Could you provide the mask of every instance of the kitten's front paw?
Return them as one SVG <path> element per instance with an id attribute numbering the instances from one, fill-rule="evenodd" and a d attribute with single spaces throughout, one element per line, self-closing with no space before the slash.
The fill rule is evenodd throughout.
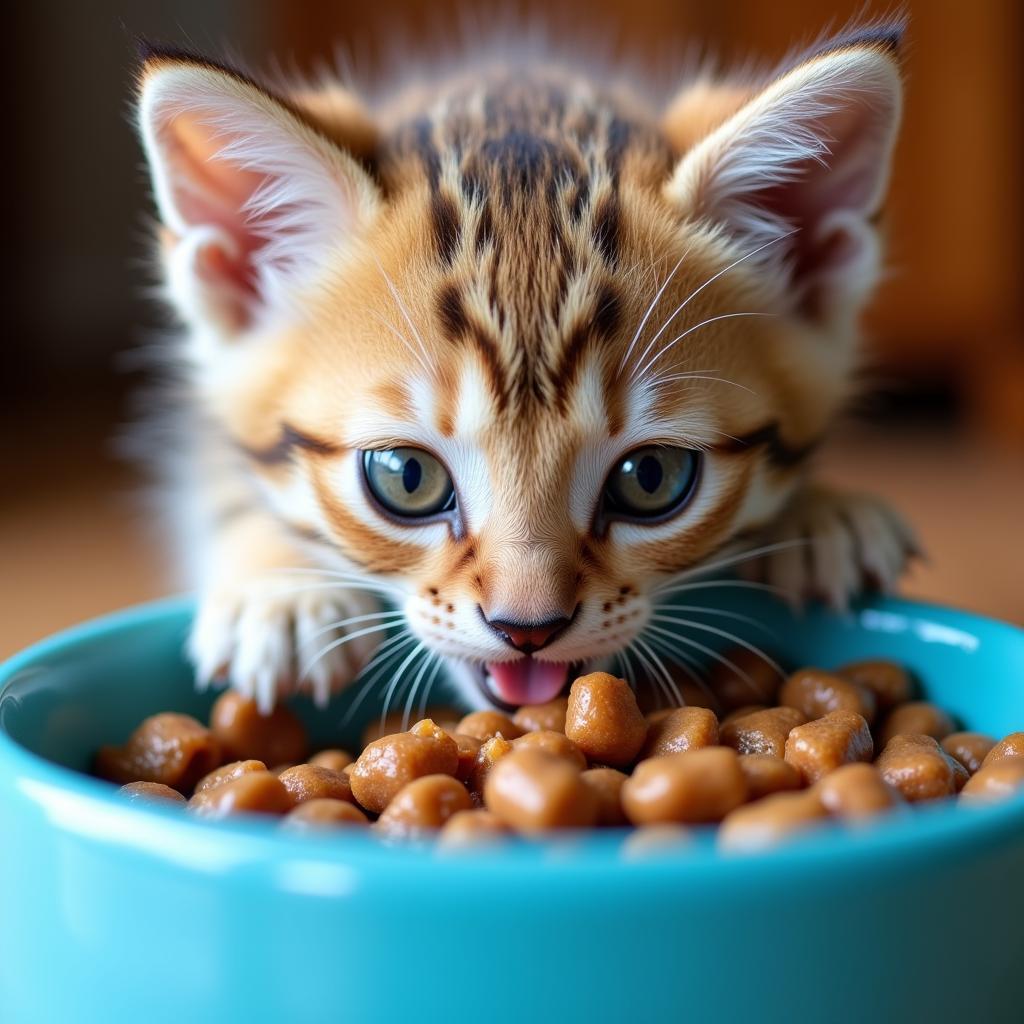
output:
<path id="1" fill-rule="evenodd" d="M 850 598 L 866 590 L 891 591 L 913 557 L 922 554 L 913 533 L 898 514 L 881 501 L 867 495 L 841 493 L 814 486 L 796 495 L 764 535 L 759 546 L 779 545 L 776 549 L 740 566 L 741 573 L 749 579 L 765 582 L 782 589 L 794 602 L 817 597 L 838 610 L 846 607 Z"/>
<path id="2" fill-rule="evenodd" d="M 204 595 L 189 638 L 188 652 L 195 666 L 198 685 L 205 686 L 214 681 L 226 682 L 248 697 L 256 699 L 262 711 L 268 712 L 279 698 L 290 693 L 308 689 L 320 706 L 355 678 L 376 647 L 384 631 L 373 628 L 386 622 L 375 599 L 362 592 L 324 586 L 326 579 L 318 576 L 300 577 L 283 575 L 279 578 L 258 578 L 233 587 L 217 588 Z M 355 623 L 351 619 L 367 615 Z"/>

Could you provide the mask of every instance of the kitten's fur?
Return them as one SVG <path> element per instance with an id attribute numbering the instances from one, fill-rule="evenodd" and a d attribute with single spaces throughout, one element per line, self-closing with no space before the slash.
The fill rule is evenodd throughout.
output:
<path id="1" fill-rule="evenodd" d="M 891 587 L 914 548 L 907 530 L 873 498 L 827 492 L 808 481 L 808 457 L 847 398 L 857 357 L 857 316 L 879 275 L 879 216 L 901 105 L 898 30 L 874 27 L 818 46 L 762 81 L 696 77 L 660 110 L 545 58 L 454 72 L 368 108 L 339 84 L 276 95 L 235 71 L 180 53 L 149 52 L 140 75 L 139 121 L 162 224 L 159 239 L 167 292 L 187 328 L 181 346 L 193 416 L 190 546 L 200 565 L 200 603 L 190 647 L 200 681 L 224 678 L 265 705 L 299 684 L 304 657 L 343 635 L 304 678 L 319 699 L 354 680 L 390 619 L 374 617 L 378 593 L 398 601 L 411 634 L 456 666 L 526 658 L 487 627 L 483 616 L 526 623 L 573 615 L 572 625 L 532 657 L 554 663 L 592 662 L 629 646 L 649 622 L 654 586 L 739 550 L 767 548 L 740 568 L 801 598 L 812 593 L 839 605 L 866 584 Z M 609 469 L 626 453 L 648 442 L 684 446 L 706 453 L 695 498 L 666 522 L 595 527 L 595 511 Z M 403 444 L 428 449 L 445 463 L 458 490 L 461 524 L 400 525 L 379 513 L 360 484 L 358 450 Z M 399 641 L 388 674 L 434 671 L 411 642 Z"/>

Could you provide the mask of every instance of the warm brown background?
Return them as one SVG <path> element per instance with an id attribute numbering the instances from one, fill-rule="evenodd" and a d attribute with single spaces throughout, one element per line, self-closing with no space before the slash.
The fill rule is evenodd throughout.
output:
<path id="1" fill-rule="evenodd" d="M 74 620 L 165 591 L 158 543 L 148 536 L 135 471 L 113 457 L 110 440 L 133 415 L 129 398 L 145 375 L 130 354 L 162 320 L 144 299 L 146 207 L 144 179 L 128 116 L 133 35 L 145 35 L 272 68 L 271 58 L 307 69 L 340 43 L 370 70 L 397 40 L 451 39 L 456 9 L 462 19 L 488 25 L 495 5 L 416 0 L 377 0 L 373 5 L 327 0 L 197 0 L 67 3 L 15 5 L 4 69 L 8 110 L 11 281 L 0 405 L 0 655 Z M 909 3 L 907 106 L 891 197 L 891 274 L 870 315 L 873 396 L 822 459 L 826 477 L 885 493 L 918 525 L 933 561 L 910 576 L 908 591 L 1024 622 L 1024 328 L 1022 324 L 1022 71 L 1024 6 L 1016 0 L 915 0 Z M 668 69 L 687 46 L 701 40 L 724 59 L 780 56 L 793 44 L 862 10 L 861 0 L 618 0 L 544 3 L 545 16 L 564 32 L 581 25 L 606 49 L 638 52 Z"/>

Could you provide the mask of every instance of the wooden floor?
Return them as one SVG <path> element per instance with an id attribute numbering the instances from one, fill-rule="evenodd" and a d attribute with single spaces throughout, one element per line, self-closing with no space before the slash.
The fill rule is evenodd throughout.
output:
<path id="1" fill-rule="evenodd" d="M 38 434 L 32 447 L 12 456 L 4 470 L 5 492 L 0 500 L 0 658 L 32 641 L 82 619 L 166 593 L 161 553 L 137 493 L 137 477 L 108 453 L 96 433 L 84 426 L 80 430 Z M 1024 624 L 1024 462 L 1019 453 L 1001 452 L 961 438 L 932 434 L 876 435 L 862 431 L 839 438 L 821 457 L 822 476 L 833 482 L 887 496 L 917 527 L 930 558 L 907 577 L 905 592 Z"/>

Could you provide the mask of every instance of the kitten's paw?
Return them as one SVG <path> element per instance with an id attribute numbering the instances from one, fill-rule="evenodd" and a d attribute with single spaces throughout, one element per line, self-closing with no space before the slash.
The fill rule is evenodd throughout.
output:
<path id="1" fill-rule="evenodd" d="M 742 576 L 778 587 L 796 603 L 815 597 L 838 609 L 845 609 L 851 597 L 868 590 L 892 591 L 911 559 L 922 554 L 913 532 L 890 506 L 868 495 L 849 494 L 813 487 L 797 495 L 764 534 L 759 546 L 779 545 L 776 549 L 740 566 Z"/>
<path id="2" fill-rule="evenodd" d="M 373 628 L 386 622 L 375 599 L 362 592 L 324 586 L 324 577 L 283 577 L 259 578 L 237 586 L 211 590 L 202 600 L 188 642 L 188 652 L 195 667 L 198 685 L 225 681 L 243 694 L 257 700 L 261 710 L 267 713 L 281 696 L 307 689 L 320 706 L 326 703 L 330 695 L 353 681 L 376 647 L 384 631 Z"/>

